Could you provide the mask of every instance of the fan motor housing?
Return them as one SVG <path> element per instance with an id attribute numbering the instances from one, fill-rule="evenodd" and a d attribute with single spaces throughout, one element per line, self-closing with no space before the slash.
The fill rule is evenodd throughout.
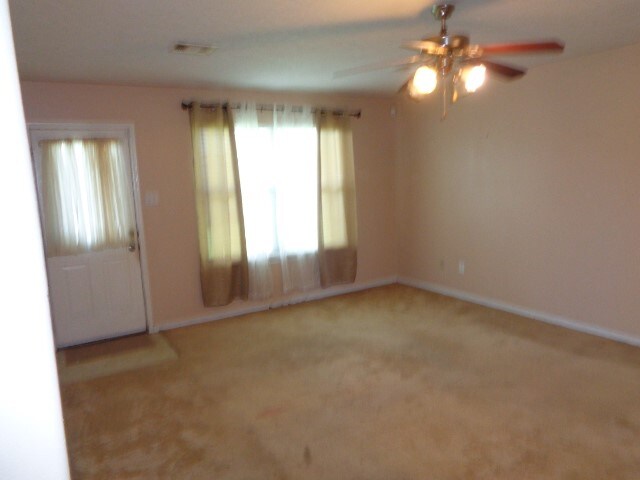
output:
<path id="1" fill-rule="evenodd" d="M 432 6 L 432 14 L 436 20 L 445 20 L 449 18 L 453 12 L 455 8 L 455 6 L 451 4 L 440 4 Z"/>
<path id="2" fill-rule="evenodd" d="M 451 49 L 459 49 L 467 47 L 469 44 L 469 39 L 467 36 L 459 35 L 444 35 L 442 36 L 433 37 L 425 39 L 427 41 L 431 41 L 438 44 L 443 47 L 447 47 Z"/>

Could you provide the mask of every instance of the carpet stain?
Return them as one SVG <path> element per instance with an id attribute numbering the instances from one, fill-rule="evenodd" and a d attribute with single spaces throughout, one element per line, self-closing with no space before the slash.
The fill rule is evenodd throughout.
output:
<path id="1" fill-rule="evenodd" d="M 265 409 L 259 412 L 256 416 L 257 419 L 261 419 L 273 417 L 280 415 L 285 412 L 289 409 L 285 406 L 274 406 Z"/>
<path id="2" fill-rule="evenodd" d="M 312 462 L 312 457 L 310 448 L 307 446 L 306 445 L 304 451 L 303 455 L 304 463 L 308 466 L 310 466 Z"/>

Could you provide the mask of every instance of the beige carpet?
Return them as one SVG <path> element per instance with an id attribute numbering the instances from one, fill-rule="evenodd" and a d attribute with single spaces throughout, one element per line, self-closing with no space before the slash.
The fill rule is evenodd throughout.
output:
<path id="1" fill-rule="evenodd" d="M 86 346 L 70 348 L 59 351 L 56 355 L 59 380 L 62 384 L 88 380 L 155 365 L 167 361 L 177 359 L 177 355 L 162 335 L 156 335 L 152 336 L 144 334 L 130 336 L 110 341 L 105 341 Z"/>
<path id="2" fill-rule="evenodd" d="M 180 358 L 175 361 L 62 386 L 63 404 L 74 479 L 214 479 L 237 480 L 280 479 L 373 480 L 506 479 L 640 479 L 640 349 L 585 335 L 406 287 L 393 286 L 164 333 Z"/>

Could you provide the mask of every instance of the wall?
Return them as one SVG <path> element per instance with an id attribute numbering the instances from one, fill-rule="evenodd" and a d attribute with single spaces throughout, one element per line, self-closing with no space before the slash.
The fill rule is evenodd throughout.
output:
<path id="1" fill-rule="evenodd" d="M 0 141 L 3 146 L 3 160 L 0 164 L 0 216 L 6 226 L 0 239 L 0 290 L 1 294 L 0 315 L 2 319 L 2 347 L 0 353 L 0 478 L 16 480 L 29 479 L 64 480 L 69 478 L 69 472 L 49 310 L 44 260 L 34 184 L 21 100 L 8 5 L 5 0 L 0 0 L 0 96 L 3 100 L 3 107 L 0 111 Z"/>
<path id="2" fill-rule="evenodd" d="M 358 283 L 363 286 L 395 275 L 576 322 L 640 338 L 640 274 L 638 246 L 640 235 L 640 135 L 636 132 L 640 115 L 640 44 L 604 53 L 536 67 L 518 82 L 490 81 L 483 90 L 453 106 L 446 122 L 439 122 L 439 104 L 435 99 L 419 105 L 404 98 L 346 97 L 284 93 L 60 84 L 24 82 L 22 88 L 28 121 L 64 121 L 131 122 L 135 124 L 142 191 L 157 190 L 160 194 L 160 206 L 143 208 L 154 318 L 162 326 L 233 312 L 256 305 L 236 304 L 224 309 L 203 309 L 200 298 L 188 118 L 178 105 L 182 99 L 241 99 L 363 108 L 363 119 L 354 122 L 360 244 Z M 388 114 L 395 100 L 399 112 L 395 120 Z M 465 261 L 465 275 L 458 274 L 458 260 Z"/>
<path id="3" fill-rule="evenodd" d="M 433 100 L 424 105 L 405 100 L 400 101 L 397 130 L 398 147 L 397 190 L 400 276 L 413 281 L 543 313 L 542 317 L 554 317 L 640 339 L 640 88 L 640 44 L 599 54 L 536 67 L 515 83 L 492 81 L 483 90 L 453 106 L 446 121 L 439 121 L 439 103 Z M 459 259 L 465 262 L 465 274 L 458 273 Z"/>
<path id="4" fill-rule="evenodd" d="M 394 171 L 393 120 L 390 115 L 392 101 L 385 98 L 219 90 L 113 86 L 23 82 L 22 87 L 26 118 L 30 122 L 122 122 L 134 124 L 142 197 L 149 191 L 158 191 L 160 199 L 159 206 L 142 208 L 154 322 L 164 327 L 239 311 L 260 306 L 241 302 L 219 309 L 207 309 L 202 306 L 200 293 L 191 145 L 188 116 L 180 107 L 181 101 L 191 99 L 271 102 L 354 108 L 362 109 L 362 119 L 353 121 L 359 238 L 359 259 L 357 285 L 367 285 L 394 276 L 397 269 L 394 218 Z"/>

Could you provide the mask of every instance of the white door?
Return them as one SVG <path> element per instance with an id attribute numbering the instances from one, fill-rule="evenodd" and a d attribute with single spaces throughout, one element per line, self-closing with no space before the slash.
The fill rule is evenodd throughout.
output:
<path id="1" fill-rule="evenodd" d="M 136 220 L 132 175 L 132 128 L 127 126 L 107 126 L 38 124 L 29 126 L 31 145 L 35 166 L 45 246 L 49 288 L 55 340 L 58 348 L 139 332 L 146 330 L 146 319 Z"/>

